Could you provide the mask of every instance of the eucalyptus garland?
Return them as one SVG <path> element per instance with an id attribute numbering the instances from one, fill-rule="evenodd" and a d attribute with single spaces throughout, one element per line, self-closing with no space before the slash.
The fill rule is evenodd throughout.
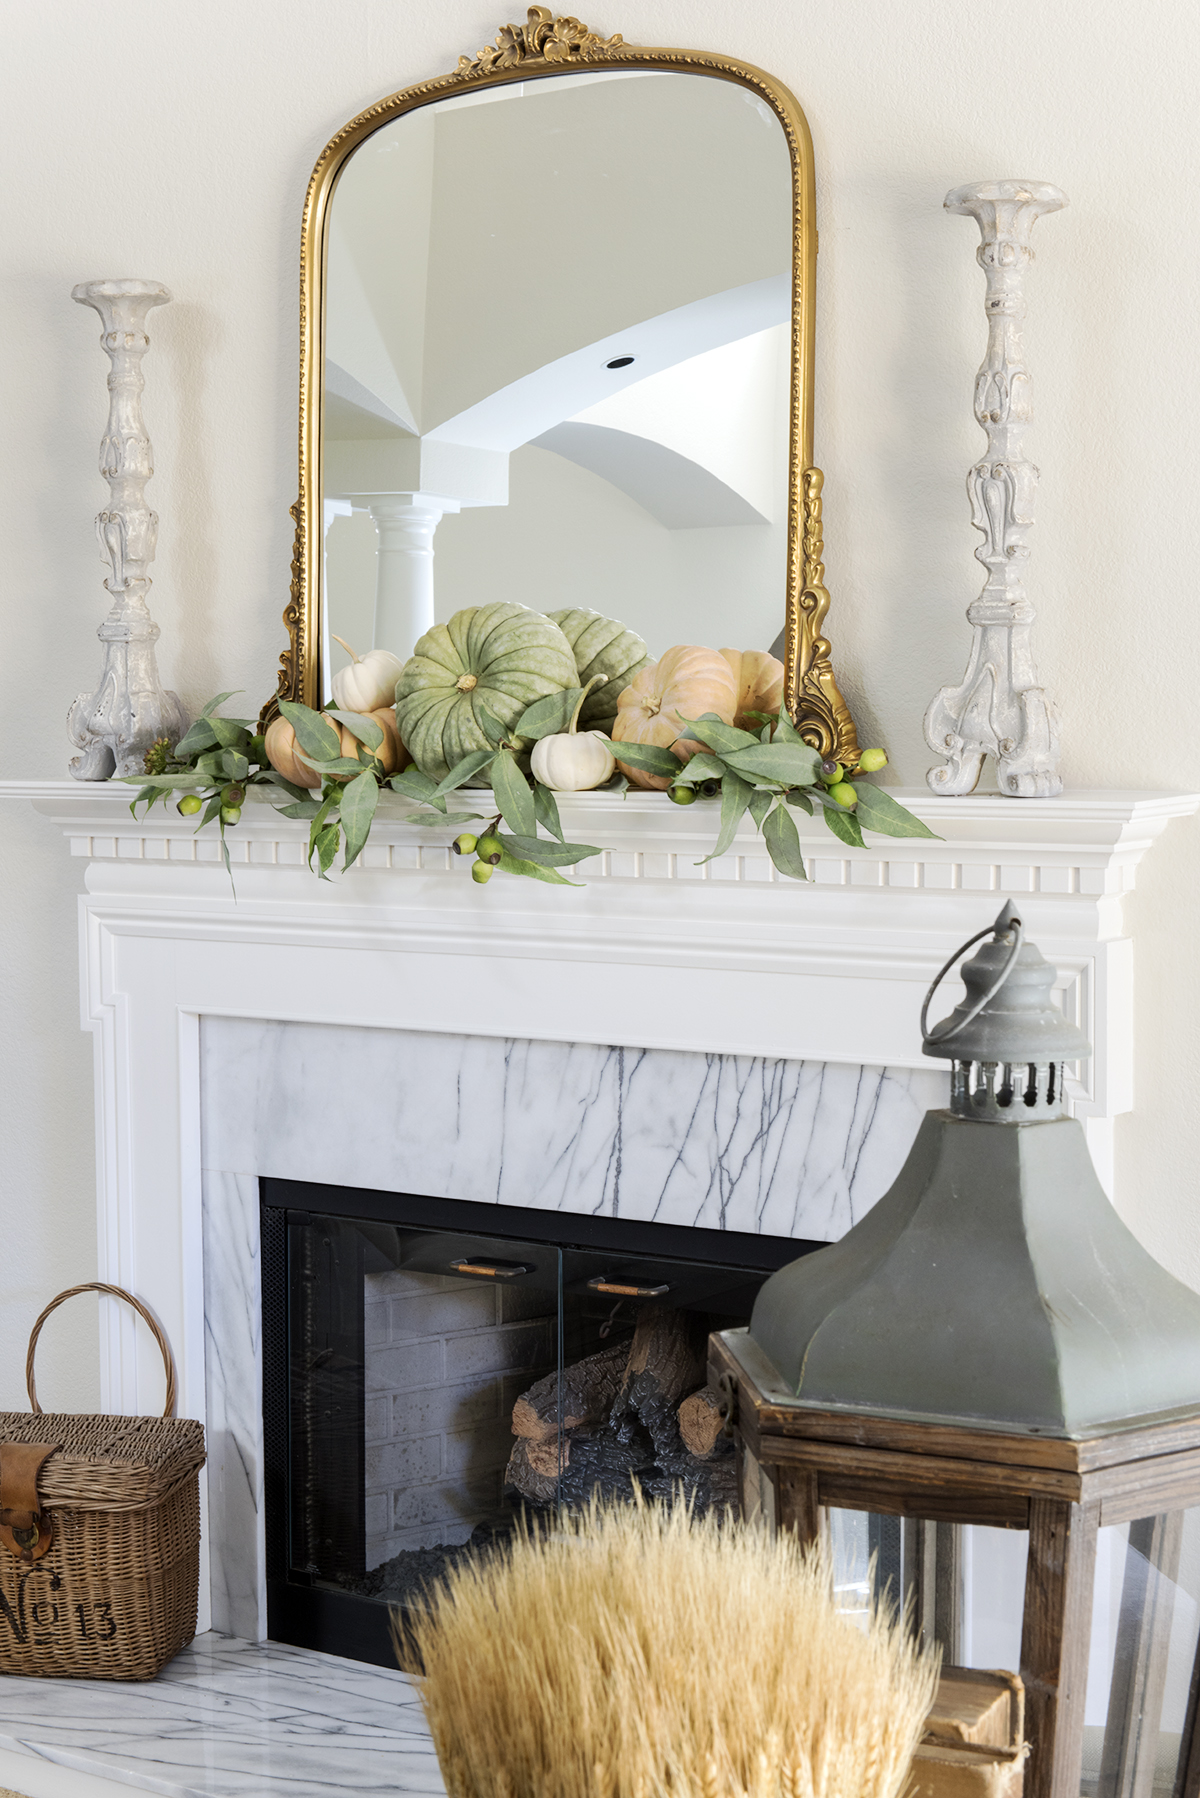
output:
<path id="1" fill-rule="evenodd" d="M 232 873 L 225 831 L 238 823 L 248 787 L 258 785 L 279 789 L 280 814 L 309 824 L 308 865 L 326 879 L 341 850 L 346 870 L 362 855 L 385 786 L 416 803 L 403 822 L 419 827 L 482 825 L 478 832 L 461 829 L 452 848 L 474 857 L 473 878 L 483 885 L 495 870 L 555 884 L 578 885 L 561 872 L 603 852 L 601 847 L 565 841 L 554 792 L 531 775 L 529 753 L 537 740 L 564 732 L 584 689 L 575 686 L 538 700 L 508 730 L 482 707 L 478 718 L 490 746 L 469 753 L 438 782 L 413 766 L 389 775 L 378 755 L 385 739 L 380 724 L 366 715 L 340 710 L 319 712 L 296 702 L 281 701 L 280 710 L 295 734 L 300 760 L 320 777 L 320 787 L 304 788 L 286 780 L 269 762 L 264 739 L 252 720 L 222 717 L 217 710 L 233 693 L 216 696 L 177 745 L 161 738 L 146 754 L 144 775 L 123 778 L 139 787 L 130 811 L 175 797 L 180 815 L 198 815 L 197 829 L 218 822 L 226 868 Z M 887 765 L 884 750 L 866 750 L 853 771 L 823 757 L 802 738 L 785 712 L 754 715 L 759 734 L 727 724 L 712 712 L 685 723 L 697 750 L 684 764 L 667 748 L 624 741 L 611 745 L 620 762 L 671 782 L 666 797 L 680 805 L 701 797 L 720 798 L 719 834 L 715 846 L 699 865 L 726 854 L 748 812 L 776 869 L 790 879 L 807 879 L 794 812 L 820 813 L 833 835 L 848 846 L 864 846 L 863 827 L 894 837 L 936 837 L 936 833 L 865 776 Z M 478 789 L 491 789 L 494 811 L 450 810 L 472 800 Z M 356 756 L 344 756 L 338 724 L 357 742 Z M 599 791 L 622 792 L 630 783 L 620 771 Z"/>

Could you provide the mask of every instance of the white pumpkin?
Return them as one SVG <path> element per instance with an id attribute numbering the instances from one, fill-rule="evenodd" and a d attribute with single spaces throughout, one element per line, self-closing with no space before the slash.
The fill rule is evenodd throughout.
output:
<path id="1" fill-rule="evenodd" d="M 567 792 L 590 790 L 604 784 L 615 772 L 616 765 L 609 738 L 601 731 L 579 732 L 577 727 L 581 709 L 592 687 L 606 682 L 607 676 L 597 675 L 584 686 L 566 732 L 544 737 L 534 744 L 531 756 L 531 766 L 535 779 L 552 791 Z"/>
<path id="2" fill-rule="evenodd" d="M 360 659 L 352 648 L 339 637 L 333 637 L 352 658 L 351 664 L 333 676 L 332 689 L 335 707 L 340 710 L 368 714 L 394 704 L 396 684 L 405 665 L 397 657 L 385 649 L 373 649 Z"/>

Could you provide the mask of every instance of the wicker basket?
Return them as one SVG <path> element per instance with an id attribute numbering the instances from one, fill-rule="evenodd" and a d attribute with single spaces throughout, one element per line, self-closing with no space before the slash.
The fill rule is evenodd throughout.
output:
<path id="1" fill-rule="evenodd" d="M 122 1288 L 91 1282 L 60 1294 L 39 1316 L 31 1333 L 25 1374 L 33 1415 L 0 1412 L 0 1674 L 150 1680 L 195 1634 L 199 1552 L 198 1472 L 205 1460 L 202 1424 L 174 1418 L 175 1379 L 170 1350 L 160 1328 L 145 1307 Z M 150 1326 L 162 1352 L 167 1372 L 167 1401 L 163 1418 L 44 1414 L 38 1406 L 33 1373 L 34 1351 L 44 1319 L 64 1300 L 86 1290 L 106 1293 L 131 1303 Z"/>

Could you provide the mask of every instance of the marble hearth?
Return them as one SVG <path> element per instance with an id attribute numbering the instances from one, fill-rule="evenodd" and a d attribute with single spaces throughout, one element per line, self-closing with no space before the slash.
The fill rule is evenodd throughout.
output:
<path id="1" fill-rule="evenodd" d="M 478 889 L 438 832 L 413 832 L 397 800 L 378 824 L 362 868 L 323 884 L 305 870 L 301 828 L 252 803 L 233 837 L 236 901 L 215 846 L 172 813 L 134 822 L 124 790 L 63 783 L 8 783 L 0 792 L 32 800 L 88 863 L 80 906 L 83 1026 L 95 1033 L 100 1277 L 135 1288 L 158 1312 L 177 1350 L 182 1412 L 205 1419 L 209 1442 L 202 1625 L 254 1640 L 263 1633 L 257 1191 L 259 1174 L 716 1228 L 834 1239 L 881 1194 L 907 1150 L 922 1111 L 942 1098 L 945 1076 L 921 1056 L 917 1022 L 923 989 L 955 945 L 988 922 L 1006 892 L 1020 898 L 1031 932 L 1059 968 L 1062 1005 L 1092 1035 L 1097 1055 L 1071 1093 L 1103 1178 L 1109 1175 L 1112 1120 L 1132 1104 L 1129 1052 L 1132 956 L 1121 912 L 1142 855 L 1171 819 L 1197 810 L 1195 796 L 1095 793 L 1042 802 L 902 795 L 943 837 L 844 850 L 815 824 L 805 845 L 814 878 L 805 886 L 778 880 L 748 827 L 720 861 L 697 867 L 716 833 L 711 805 L 674 813 L 653 796 L 584 795 L 563 805 L 568 835 L 611 846 L 573 891 L 504 880 Z M 154 1410 L 162 1384 L 152 1349 L 114 1305 L 103 1316 L 103 1404 L 119 1412 Z"/>

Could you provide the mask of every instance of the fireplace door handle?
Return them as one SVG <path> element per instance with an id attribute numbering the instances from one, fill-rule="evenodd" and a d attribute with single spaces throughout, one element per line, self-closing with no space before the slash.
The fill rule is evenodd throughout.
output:
<path id="1" fill-rule="evenodd" d="M 662 1284 L 654 1286 L 642 1286 L 610 1280 L 603 1276 L 596 1276 L 587 1282 L 588 1289 L 601 1293 L 630 1298 L 656 1298 L 666 1295 L 670 1290 L 669 1284 Z"/>
<path id="2" fill-rule="evenodd" d="M 496 1261 L 485 1262 L 466 1259 L 458 1259 L 449 1264 L 453 1272 L 500 1280 L 508 1280 L 534 1271 L 532 1267 L 524 1263 Z"/>

